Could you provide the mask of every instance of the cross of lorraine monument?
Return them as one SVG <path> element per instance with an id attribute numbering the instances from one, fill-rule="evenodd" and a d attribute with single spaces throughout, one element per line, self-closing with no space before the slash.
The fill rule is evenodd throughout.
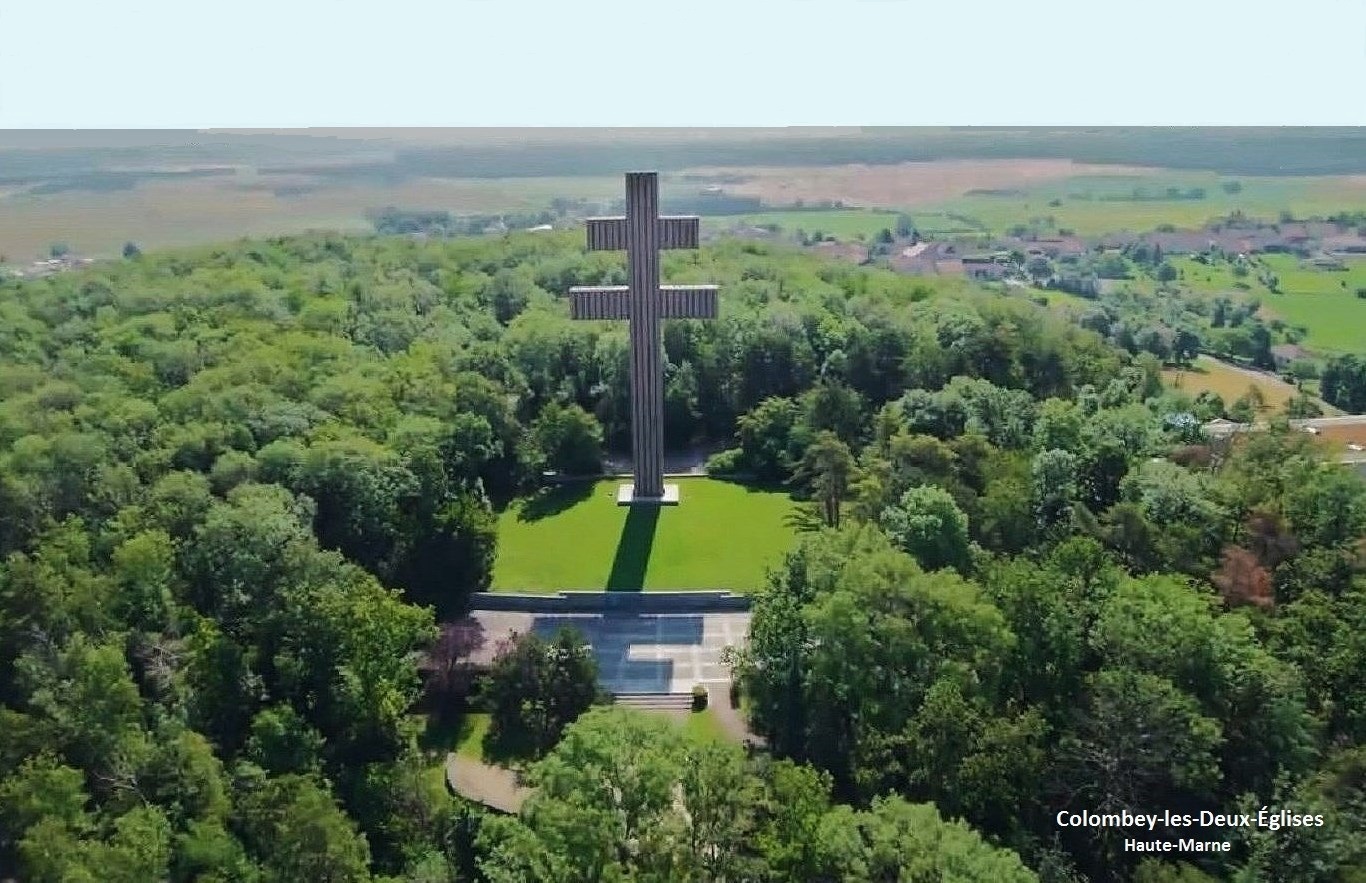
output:
<path id="1" fill-rule="evenodd" d="M 660 320 L 667 318 L 714 319 L 718 313 L 716 285 L 660 285 L 659 249 L 698 248 L 700 222 L 697 216 L 658 216 L 658 178 L 656 172 L 631 172 L 626 174 L 626 216 L 586 219 L 589 250 L 626 250 L 628 286 L 574 287 L 570 289 L 572 318 L 583 320 L 628 320 L 629 328 L 630 413 L 633 465 L 633 484 L 618 488 L 618 505 L 669 505 L 679 503 L 678 485 L 664 485 L 663 456 L 663 376 Z"/>

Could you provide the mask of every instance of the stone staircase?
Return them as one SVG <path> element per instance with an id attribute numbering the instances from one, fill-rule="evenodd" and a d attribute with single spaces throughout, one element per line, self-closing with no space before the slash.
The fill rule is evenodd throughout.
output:
<path id="1" fill-rule="evenodd" d="M 680 693 L 654 692 L 652 693 L 628 693 L 616 694 L 614 698 L 615 704 L 635 709 L 656 711 L 677 712 L 687 712 L 691 710 L 692 704 L 692 693 Z"/>

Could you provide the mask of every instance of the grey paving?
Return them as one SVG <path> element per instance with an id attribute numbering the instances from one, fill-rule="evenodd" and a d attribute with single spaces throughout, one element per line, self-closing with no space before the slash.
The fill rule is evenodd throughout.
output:
<path id="1" fill-rule="evenodd" d="M 499 642 L 518 632 L 532 631 L 548 637 L 565 625 L 582 631 L 597 659 L 603 688 L 615 694 L 688 692 L 698 683 L 714 686 L 727 685 L 731 676 L 719 657 L 726 646 L 741 646 L 747 637 L 751 614 L 747 612 L 660 614 L 542 614 L 498 611 L 476 611 L 471 615 L 485 630 L 484 656 L 491 659 Z"/>

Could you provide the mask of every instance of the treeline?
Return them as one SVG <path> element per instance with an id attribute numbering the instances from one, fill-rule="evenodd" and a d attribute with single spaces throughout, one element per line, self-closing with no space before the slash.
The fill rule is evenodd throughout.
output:
<path id="1" fill-rule="evenodd" d="M 949 159 L 1001 159 L 1056 158 L 1080 162 L 1211 170 L 1228 174 L 1299 175 L 1359 173 L 1365 169 L 1366 137 L 1356 129 L 1231 128 L 1157 129 L 1112 128 L 1097 130 L 1028 128 L 954 130 L 903 128 L 865 128 L 843 137 L 801 139 L 752 137 L 743 142 L 712 141 L 687 143 L 541 144 L 425 148 L 398 151 L 393 162 L 375 167 L 408 176 L 501 177 L 616 174 L 621 168 L 655 168 L 666 171 L 703 166 L 880 164 Z"/>
<path id="2" fill-rule="evenodd" d="M 487 232 L 523 229 L 553 223 L 560 215 L 548 210 L 536 213 L 455 215 L 446 210 L 405 210 L 391 206 L 367 212 L 367 218 L 380 235 L 419 235 L 441 237 L 482 234 Z"/>

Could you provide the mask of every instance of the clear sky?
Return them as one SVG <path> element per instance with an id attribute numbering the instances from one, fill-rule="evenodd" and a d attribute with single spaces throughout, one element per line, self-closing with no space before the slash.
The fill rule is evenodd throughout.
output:
<path id="1" fill-rule="evenodd" d="M 1084 124 L 1366 124 L 1366 0 L 1145 0 L 1036 0 L 1032 2 L 865 0 L 238 0 L 0 0 L 0 128 L 49 128 L 554 125 L 569 126 Z"/>

